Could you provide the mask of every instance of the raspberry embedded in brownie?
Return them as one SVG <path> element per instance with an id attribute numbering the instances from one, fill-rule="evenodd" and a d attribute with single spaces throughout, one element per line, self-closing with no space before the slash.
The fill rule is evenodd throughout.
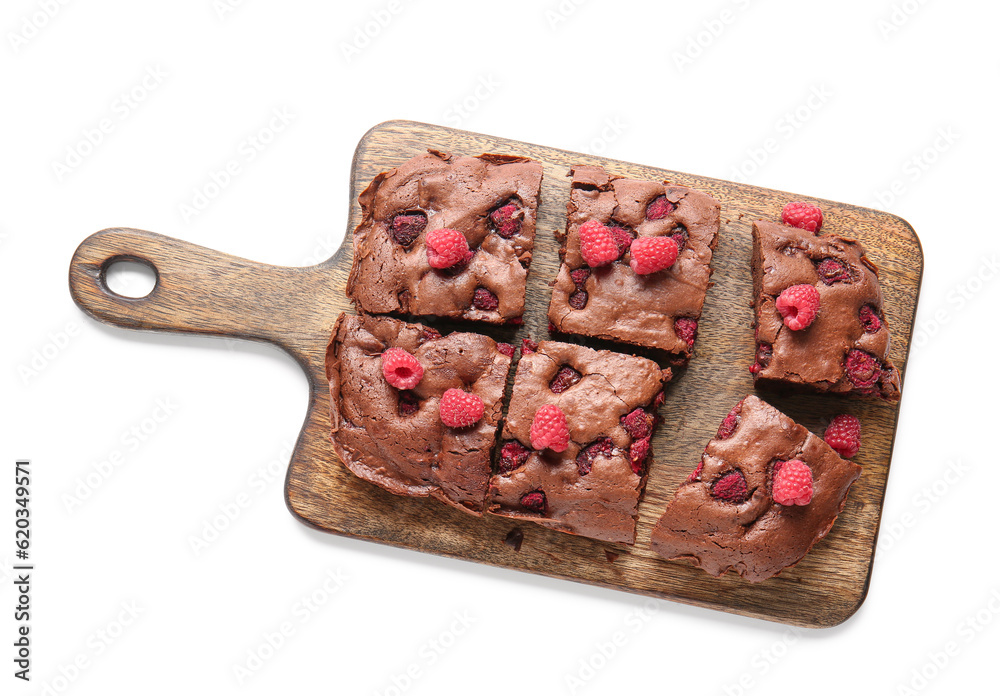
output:
<path id="1" fill-rule="evenodd" d="M 841 458 L 827 443 L 752 394 L 740 402 L 723 421 L 715 438 L 709 442 L 696 469 L 678 489 L 651 534 L 652 549 L 667 560 L 686 560 L 717 577 L 732 569 L 751 583 L 762 581 L 797 563 L 831 528 L 844 507 L 848 491 L 861 472 L 860 466 Z"/>
<path id="2" fill-rule="evenodd" d="M 553 341 L 541 341 L 533 351 L 524 351 L 518 364 L 500 450 L 498 468 L 490 482 L 488 512 L 502 516 L 532 521 L 557 530 L 611 542 L 634 543 L 637 508 L 647 477 L 649 445 L 657 420 L 658 396 L 672 374 L 649 359 Z"/>
<path id="3" fill-rule="evenodd" d="M 855 240 L 832 234 L 820 235 L 798 228 L 761 220 L 753 223 L 753 249 L 752 262 L 757 350 L 755 361 L 750 369 L 757 386 L 792 386 L 818 391 L 898 401 L 900 397 L 900 376 L 889 358 L 890 336 L 882 311 L 883 301 L 876 268 L 866 257 L 864 247 Z M 810 289 L 809 303 L 803 303 L 804 289 Z M 808 322 L 803 321 L 803 310 L 808 312 Z"/>
<path id="4" fill-rule="evenodd" d="M 659 182 L 628 179 L 609 174 L 600 166 L 574 166 L 570 173 L 572 180 L 565 233 L 558 234 L 562 243 L 560 272 L 555 282 L 548 312 L 549 320 L 559 332 L 589 336 L 668 351 L 679 364 L 687 361 L 691 356 L 712 270 L 710 265 L 720 226 L 720 204 L 708 194 L 686 187 Z M 648 243 L 647 238 L 668 237 L 674 244 Z"/>
<path id="5" fill-rule="evenodd" d="M 539 191 L 542 177 L 542 164 L 523 157 L 491 154 L 463 158 L 432 150 L 378 175 L 359 196 L 362 218 L 353 235 L 354 258 L 346 293 L 363 312 L 451 317 L 495 323 L 514 321 L 523 314 L 528 270 L 532 256 Z M 456 246 L 456 234 L 465 240 Z"/>
<path id="6" fill-rule="evenodd" d="M 427 327 L 390 318 L 341 314 L 336 322 L 326 356 L 326 370 L 330 386 L 333 446 L 344 465 L 359 477 L 400 496 L 431 496 L 467 512 L 482 515 L 491 468 L 490 464 L 511 358 L 489 337 L 473 333 L 453 333 L 443 336 Z M 407 370 L 402 382 L 392 370 L 419 362 L 420 371 Z M 390 379 L 408 388 L 394 387 Z"/>

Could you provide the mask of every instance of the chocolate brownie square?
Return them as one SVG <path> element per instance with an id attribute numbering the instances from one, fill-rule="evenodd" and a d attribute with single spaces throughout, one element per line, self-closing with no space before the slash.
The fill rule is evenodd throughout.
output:
<path id="1" fill-rule="evenodd" d="M 482 515 L 490 472 L 490 458 L 502 410 L 502 401 L 514 347 L 475 333 L 454 333 L 444 336 L 427 327 L 390 318 L 341 314 L 336 322 L 326 356 L 326 373 L 329 380 L 333 447 L 344 465 L 354 474 L 397 495 L 433 497 L 467 512 Z M 439 414 L 442 395 L 452 388 L 473 394 L 483 401 L 482 417 L 473 425 L 461 428 L 447 427 Z M 389 349 L 402 349 L 418 362 L 423 376 L 409 389 L 398 389 L 388 382 L 384 372 L 384 356 Z"/>
<path id="2" fill-rule="evenodd" d="M 618 341 L 668 351 L 680 364 L 690 359 L 712 271 L 710 264 L 717 243 L 720 224 L 720 204 L 709 195 L 687 187 L 653 181 L 634 180 L 608 174 L 601 166 L 577 166 L 571 169 L 572 180 L 565 233 L 560 234 L 562 263 L 553 291 L 547 317 L 558 331 Z M 630 244 L 634 238 L 661 236 L 672 237 L 679 251 L 671 267 L 646 275 L 638 275 L 630 266 Z M 591 220 L 599 222 L 611 231 L 618 248 L 618 259 L 608 265 L 590 269 L 581 252 L 580 228 Z"/>
<path id="3" fill-rule="evenodd" d="M 741 401 L 724 420 L 715 438 L 708 443 L 699 465 L 677 491 L 651 534 L 652 550 L 668 560 L 687 560 L 716 577 L 732 569 L 749 582 L 760 582 L 797 563 L 828 532 L 843 509 L 849 489 L 861 473 L 861 467 L 840 457 L 827 443 L 752 394 Z M 776 502 L 775 482 L 785 466 L 809 469 L 811 498 Z"/>
<path id="4" fill-rule="evenodd" d="M 672 374 L 648 359 L 553 341 L 542 341 L 534 352 L 521 351 L 504 430 L 497 471 L 490 481 L 489 512 L 511 518 L 529 520 L 556 530 L 612 542 L 634 543 L 637 508 L 647 477 L 650 440 L 658 420 L 656 412 L 664 386 Z M 561 452 L 556 445 L 536 448 L 541 414 L 556 407 L 565 418 Z"/>
<path id="5" fill-rule="evenodd" d="M 832 234 L 818 235 L 798 228 L 761 220 L 753 224 L 753 245 L 752 266 L 755 318 L 756 357 L 750 369 L 756 386 L 790 386 L 825 392 L 898 401 L 900 397 L 900 375 L 889 358 L 890 336 L 883 309 L 883 301 L 876 266 L 866 257 L 864 247 L 855 240 Z M 784 318 L 780 310 L 795 286 L 812 286 L 816 292 L 806 289 L 818 306 L 810 323 L 803 328 Z M 779 300 L 787 290 L 786 300 Z"/>
<path id="6" fill-rule="evenodd" d="M 527 274 L 532 255 L 542 164 L 522 157 L 492 154 L 464 158 L 432 150 L 381 174 L 358 196 L 363 218 L 353 234 L 354 257 L 346 293 L 363 312 L 441 316 L 502 324 L 523 315 Z M 443 229 L 458 231 L 469 249 L 448 268 L 432 267 L 427 235 Z"/>

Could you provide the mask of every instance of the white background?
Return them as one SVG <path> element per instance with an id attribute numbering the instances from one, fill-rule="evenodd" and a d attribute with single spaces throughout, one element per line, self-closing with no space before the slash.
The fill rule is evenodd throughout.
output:
<path id="1" fill-rule="evenodd" d="M 4 325 L 0 497 L 0 692 L 97 694 L 256 693 L 362 694 L 533 693 L 912 693 L 997 693 L 994 661 L 1000 641 L 1000 561 L 997 553 L 996 356 L 999 230 L 995 220 L 1000 6 L 995 3 L 900 0 L 652 2 L 368 0 L 356 3 L 174 2 L 7 0 L 0 15 L 0 251 Z M 890 210 L 908 219 L 921 236 L 927 266 L 869 598 L 857 614 L 835 630 L 808 631 L 324 535 L 294 521 L 281 499 L 285 464 L 306 409 L 306 380 L 292 360 L 271 347 L 189 337 L 137 334 L 99 325 L 78 311 L 67 292 L 67 264 L 76 245 L 90 233 L 112 225 L 144 228 L 275 265 L 307 265 L 329 256 L 344 236 L 350 161 L 356 142 L 370 126 L 391 118 L 408 118 Z M 33 460 L 33 681 L 27 686 L 13 679 L 13 458 Z M 182 211 L 233 158 L 241 171 L 193 216 Z M 235 504 L 239 513 L 207 548 L 196 552 L 190 542 Z M 289 635 L 275 651 L 266 641 L 286 622 Z M 269 143 L 250 158 L 247 139 L 258 134 Z"/>

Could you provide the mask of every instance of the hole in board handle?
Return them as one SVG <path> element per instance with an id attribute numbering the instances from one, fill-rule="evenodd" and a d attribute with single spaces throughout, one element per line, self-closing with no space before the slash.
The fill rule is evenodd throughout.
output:
<path id="1" fill-rule="evenodd" d="M 148 296 L 155 288 L 158 282 L 158 274 L 155 267 L 146 260 L 133 257 L 117 257 L 108 260 L 102 267 L 101 275 L 102 283 L 107 290 L 118 296 L 131 299 L 139 299 Z"/>

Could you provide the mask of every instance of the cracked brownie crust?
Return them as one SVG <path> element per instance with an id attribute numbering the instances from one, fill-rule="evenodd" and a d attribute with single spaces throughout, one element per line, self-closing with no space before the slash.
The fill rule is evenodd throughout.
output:
<path id="1" fill-rule="evenodd" d="M 695 333 L 710 282 L 712 255 L 717 243 L 720 223 L 720 203 L 705 193 L 677 185 L 611 176 L 600 166 L 576 166 L 571 169 L 572 180 L 566 231 L 560 235 L 562 265 L 553 289 L 548 318 L 558 331 L 612 340 L 664 350 L 676 355 L 682 363 L 691 356 Z M 579 227 L 590 219 L 625 230 L 631 237 L 670 236 L 679 244 L 678 260 L 669 268 L 643 277 L 631 271 L 627 249 L 610 265 L 588 270 L 580 251 Z"/>
<path id="2" fill-rule="evenodd" d="M 497 350 L 497 344 L 486 336 L 469 333 L 453 333 L 443 337 L 431 328 L 386 317 L 339 315 L 326 354 L 326 371 L 330 386 L 333 448 L 345 466 L 354 474 L 397 495 L 433 497 L 475 515 L 482 514 L 490 472 L 490 455 L 501 415 L 504 390 L 511 359 Z M 441 422 L 439 411 L 440 397 L 448 388 L 459 388 L 480 396 L 486 411 L 479 423 L 467 428 L 448 428 Z M 381 364 L 381 352 L 391 347 L 403 348 L 418 359 L 424 370 L 422 380 L 411 390 L 397 390 L 384 379 Z"/>
<path id="3" fill-rule="evenodd" d="M 756 386 L 794 385 L 820 391 L 899 401 L 901 377 L 889 358 L 890 337 L 883 310 L 883 301 L 876 268 L 866 257 L 864 247 L 857 241 L 834 235 L 817 235 L 801 229 L 761 220 L 753 223 L 753 251 L 752 264 L 757 354 L 752 368 Z M 820 305 L 815 320 L 806 329 L 794 331 L 785 326 L 774 301 L 787 288 L 800 284 L 812 285 L 819 291 Z"/>
<path id="4" fill-rule="evenodd" d="M 649 438 L 656 423 L 657 398 L 672 374 L 652 361 L 605 350 L 601 351 L 559 342 L 542 341 L 535 352 L 523 355 L 519 361 L 505 427 L 498 470 L 491 480 L 489 512 L 507 517 L 528 520 L 561 531 L 612 542 L 634 543 L 637 508 L 646 479 Z M 556 453 L 549 449 L 531 451 L 530 430 L 535 413 L 545 404 L 556 405 L 565 414 L 571 438 L 566 451 Z"/>
<path id="5" fill-rule="evenodd" d="M 520 317 L 524 310 L 526 279 L 532 255 L 542 164 L 522 157 L 488 154 L 475 157 L 461 157 L 431 150 L 381 174 L 358 196 L 363 218 L 353 234 L 354 257 L 346 294 L 365 312 L 440 316 L 499 323 Z M 427 260 L 426 233 L 441 228 L 455 229 L 465 237 L 473 256 L 467 262 L 448 269 L 433 269 Z"/>
<path id="6" fill-rule="evenodd" d="M 862 472 L 859 466 L 840 457 L 827 443 L 753 395 L 747 396 L 722 424 L 718 436 L 708 443 L 698 468 L 680 487 L 651 534 L 652 549 L 667 560 L 687 560 L 716 577 L 732 569 L 751 582 L 760 582 L 797 563 L 814 545 L 828 533 L 845 504 L 849 489 Z M 813 474 L 813 499 L 806 505 L 783 506 L 772 500 L 770 486 L 775 462 L 797 460 L 807 463 Z M 731 473 L 740 471 L 745 481 L 745 500 L 735 502 L 713 495 L 713 485 Z"/>

